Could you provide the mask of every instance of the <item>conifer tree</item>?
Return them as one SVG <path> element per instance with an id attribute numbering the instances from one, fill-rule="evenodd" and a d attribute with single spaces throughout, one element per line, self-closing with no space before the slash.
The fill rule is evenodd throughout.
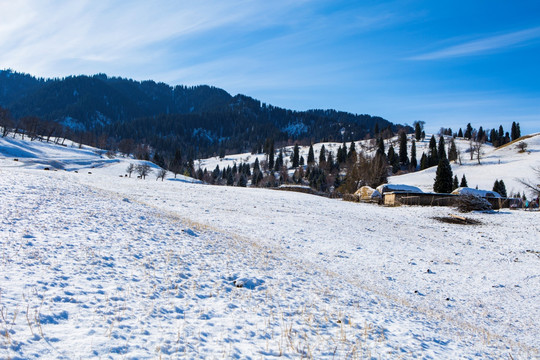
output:
<path id="1" fill-rule="evenodd" d="M 352 157 L 356 155 L 355 145 L 354 141 L 353 143 L 352 141 L 348 152 L 347 157 L 349 159 L 354 158 Z"/>
<path id="2" fill-rule="evenodd" d="M 392 167 L 392 172 L 395 173 L 399 170 L 399 159 L 395 152 L 393 145 L 391 144 L 389 149 L 388 152 L 388 161 L 389 163 Z"/>
<path id="3" fill-rule="evenodd" d="M 303 156 L 301 156 L 300 159 L 299 164 L 300 166 L 304 166 L 305 165 L 305 161 Z"/>
<path id="4" fill-rule="evenodd" d="M 459 186 L 459 182 L 456 174 L 453 179 L 452 191 L 458 188 Z"/>
<path id="5" fill-rule="evenodd" d="M 402 166 L 407 166 L 409 162 L 408 156 L 407 153 L 407 135 L 405 131 L 401 131 L 400 134 L 400 142 L 399 157 L 399 161 Z"/>
<path id="6" fill-rule="evenodd" d="M 292 161 L 292 166 L 293 168 L 297 168 L 299 165 L 300 156 L 299 153 L 299 147 L 297 143 L 296 143 L 293 150 Z"/>
<path id="7" fill-rule="evenodd" d="M 337 151 L 337 159 L 336 159 L 338 164 L 343 164 L 346 160 L 346 155 L 345 155 L 343 150 L 341 146 L 340 145 Z"/>
<path id="8" fill-rule="evenodd" d="M 260 172 L 260 166 L 258 157 L 257 157 L 254 163 L 253 170 L 254 174 L 256 172 Z"/>
<path id="9" fill-rule="evenodd" d="M 439 141 L 438 152 L 438 156 L 439 160 L 443 158 L 447 158 L 446 152 L 445 149 L 445 141 L 443 136 L 440 136 Z"/>
<path id="10" fill-rule="evenodd" d="M 412 171 L 416 171 L 418 164 L 417 165 L 416 150 L 416 142 L 413 138 L 412 142 L 411 151 L 411 158 L 410 167 Z"/>
<path id="11" fill-rule="evenodd" d="M 422 137 L 422 133 L 421 132 L 422 130 L 419 122 L 416 122 L 415 127 L 415 137 L 416 141 L 420 141 Z"/>
<path id="12" fill-rule="evenodd" d="M 421 157 L 420 164 L 420 170 L 423 170 L 428 168 L 429 166 L 429 161 L 425 153 L 423 152 Z"/>
<path id="13" fill-rule="evenodd" d="M 429 150 L 428 161 L 429 167 L 437 165 L 439 161 L 438 157 L 437 144 L 434 135 L 432 135 L 429 145 Z"/>
<path id="14" fill-rule="evenodd" d="M 493 187 L 493 191 L 497 192 L 498 193 L 503 197 L 507 197 L 507 194 L 505 185 L 503 181 L 504 180 L 496 180 Z"/>
<path id="15" fill-rule="evenodd" d="M 272 170 L 273 169 L 275 164 L 274 155 L 274 142 L 272 139 L 270 146 L 268 156 L 268 165 L 270 170 Z"/>
<path id="16" fill-rule="evenodd" d="M 461 128 L 460 127 L 457 137 L 462 138 L 463 138 L 463 132 Z"/>
<path id="17" fill-rule="evenodd" d="M 511 128 L 511 137 L 512 141 L 516 140 L 518 138 L 517 133 L 517 129 L 516 122 L 513 122 Z"/>
<path id="18" fill-rule="evenodd" d="M 234 179 L 232 171 L 229 166 L 227 169 L 227 185 L 229 186 L 233 186 L 234 184 Z"/>
<path id="19" fill-rule="evenodd" d="M 385 156 L 385 152 L 384 141 L 381 136 L 378 140 L 377 143 L 378 146 L 377 153 L 378 154 Z"/>
<path id="20" fill-rule="evenodd" d="M 380 132 L 379 129 L 379 127 L 378 123 L 375 123 L 374 130 L 374 137 L 378 136 Z"/>
<path id="21" fill-rule="evenodd" d="M 472 136 L 472 133 L 473 129 L 470 123 L 468 123 L 466 129 L 464 136 L 466 138 L 470 140 Z"/>
<path id="22" fill-rule="evenodd" d="M 237 186 L 242 187 L 246 187 L 247 185 L 247 178 L 245 174 L 241 174 L 237 184 Z"/>
<path id="23" fill-rule="evenodd" d="M 451 167 L 449 162 L 447 158 L 440 158 L 436 173 L 435 181 L 433 188 L 436 193 L 449 193 L 452 191 L 453 181 L 453 176 Z"/>
<path id="24" fill-rule="evenodd" d="M 283 153 L 282 149 L 280 149 L 278 156 L 275 162 L 275 166 L 274 170 L 276 171 L 280 171 L 284 164 Z"/>
<path id="25" fill-rule="evenodd" d="M 319 166 L 322 166 L 325 162 L 326 164 L 326 150 L 324 144 L 323 144 L 320 151 L 319 158 Z"/>
<path id="26" fill-rule="evenodd" d="M 310 145 L 309 152 L 308 150 L 307 164 L 310 166 L 314 164 L 315 160 L 314 154 L 313 145 Z"/>
<path id="27" fill-rule="evenodd" d="M 454 139 L 452 138 L 450 141 L 450 146 L 448 154 L 448 160 L 451 161 L 456 161 L 458 156 L 457 151 L 457 150 Z"/>
<path id="28" fill-rule="evenodd" d="M 468 187 L 467 181 L 465 175 L 466 174 L 463 174 L 459 187 Z"/>
<path id="29" fill-rule="evenodd" d="M 481 125 L 477 133 L 476 140 L 483 143 L 486 141 L 486 135 L 485 131 L 484 131 L 482 126 Z"/>
<path id="30" fill-rule="evenodd" d="M 332 152 L 330 151 L 328 151 L 328 154 L 326 162 L 326 167 L 327 171 L 331 172 L 331 171 L 335 169 L 335 164 L 333 158 Z"/>

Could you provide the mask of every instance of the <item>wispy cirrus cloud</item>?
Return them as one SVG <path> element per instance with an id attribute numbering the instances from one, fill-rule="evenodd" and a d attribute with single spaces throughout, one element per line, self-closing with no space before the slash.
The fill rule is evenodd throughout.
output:
<path id="1" fill-rule="evenodd" d="M 467 42 L 431 52 L 411 57 L 408 60 L 435 60 L 459 57 L 472 56 L 487 53 L 487 52 L 500 51 L 513 47 L 523 45 L 533 40 L 540 39 L 540 27 L 535 27 L 527 29 L 503 34 L 489 36 L 484 38 Z"/>

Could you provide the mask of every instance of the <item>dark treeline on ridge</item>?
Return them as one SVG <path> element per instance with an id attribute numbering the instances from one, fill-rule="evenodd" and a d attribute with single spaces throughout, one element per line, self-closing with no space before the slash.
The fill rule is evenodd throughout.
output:
<path id="1" fill-rule="evenodd" d="M 150 150 L 148 156 L 158 153 L 171 158 L 178 150 L 192 158 L 198 158 L 232 153 L 261 151 L 265 140 L 271 137 L 278 146 L 295 143 L 306 144 L 322 141 L 352 141 L 372 136 L 375 124 L 382 128 L 390 127 L 395 133 L 404 127 L 393 124 L 381 117 L 354 114 L 332 110 L 293 111 L 266 104 L 245 95 L 232 96 L 222 89 L 204 85 L 190 87 L 169 85 L 152 81 L 137 81 L 100 74 L 92 76 L 70 76 L 65 78 L 43 79 L 3 69 L 0 73 L 0 106 L 8 110 L 14 124 L 29 122 L 29 118 L 37 118 L 42 122 L 49 122 L 48 129 L 56 136 L 65 136 L 82 143 L 118 151 L 121 141 Z"/>

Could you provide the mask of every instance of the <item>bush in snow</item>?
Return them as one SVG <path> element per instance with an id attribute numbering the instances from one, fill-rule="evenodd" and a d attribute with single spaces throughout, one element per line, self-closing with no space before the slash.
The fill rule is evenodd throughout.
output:
<path id="1" fill-rule="evenodd" d="M 462 195 L 458 197 L 456 204 L 459 211 L 462 212 L 481 211 L 492 210 L 492 206 L 490 202 L 483 198 L 475 195 L 465 194 L 467 195 Z"/>

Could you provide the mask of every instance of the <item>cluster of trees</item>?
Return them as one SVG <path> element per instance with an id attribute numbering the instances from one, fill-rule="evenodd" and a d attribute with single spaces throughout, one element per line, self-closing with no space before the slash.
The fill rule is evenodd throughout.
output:
<path id="1" fill-rule="evenodd" d="M 465 128 L 465 132 L 460 127 L 458 132 L 452 132 L 452 128 L 441 128 L 439 132 L 440 135 L 444 135 L 462 138 L 483 143 L 490 142 L 493 146 L 498 147 L 504 145 L 521 137 L 520 123 L 513 122 L 511 126 L 511 132 L 505 132 L 503 126 L 501 125 L 496 129 L 485 130 L 481 125 L 478 130 L 474 129 L 469 122 Z"/>
<path id="2" fill-rule="evenodd" d="M 41 79 L 4 69 L 0 73 L 0 106 L 10 110 L 15 120 L 34 115 L 68 132 L 71 139 L 92 146 L 96 146 L 113 151 L 120 150 L 127 154 L 132 153 L 136 146 L 146 147 L 158 152 L 165 157 L 172 157 L 177 149 L 199 158 L 259 150 L 267 137 L 272 137 L 280 147 L 296 143 L 305 144 L 323 141 L 349 141 L 374 136 L 370 129 L 377 127 L 396 131 L 403 127 L 379 117 L 362 114 L 353 114 L 331 110 L 292 111 L 265 104 L 255 99 L 242 95 L 232 96 L 222 89 L 206 86 L 184 87 L 146 81 L 142 82 L 99 74 L 92 76 L 72 76 L 60 79 Z"/>

